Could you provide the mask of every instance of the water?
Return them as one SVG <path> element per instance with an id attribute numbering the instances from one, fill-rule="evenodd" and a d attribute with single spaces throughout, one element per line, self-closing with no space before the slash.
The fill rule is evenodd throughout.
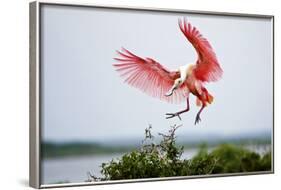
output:
<path id="1" fill-rule="evenodd" d="M 101 167 L 100 167 L 102 163 L 108 162 L 114 158 L 116 159 L 121 157 L 123 153 L 118 153 L 120 154 L 115 154 L 97 155 L 73 157 L 61 158 L 56 158 L 46 159 L 42 161 L 42 184 L 64 183 L 71 182 L 73 183 L 78 182 L 85 182 L 88 178 L 88 172 L 95 175 L 97 177 L 102 177 L 101 172 L 100 174 Z M 270 145 L 263 145 L 257 146 L 253 145 L 249 145 L 245 147 L 252 151 L 254 151 L 262 155 L 269 151 L 271 147 Z M 199 150 L 195 148 L 193 149 L 185 149 L 182 158 L 189 159 L 193 157 Z M 211 147 L 208 151 L 212 151 Z"/>
<path id="2" fill-rule="evenodd" d="M 100 172 L 101 168 L 101 164 L 105 162 L 109 162 L 111 159 L 121 157 L 122 153 L 119 154 L 94 155 L 86 156 L 79 156 L 63 158 L 56 158 L 46 159 L 42 161 L 42 178 L 43 184 L 57 183 L 66 182 L 83 182 L 88 179 L 88 172 L 89 172 L 97 177 L 102 177 Z"/>

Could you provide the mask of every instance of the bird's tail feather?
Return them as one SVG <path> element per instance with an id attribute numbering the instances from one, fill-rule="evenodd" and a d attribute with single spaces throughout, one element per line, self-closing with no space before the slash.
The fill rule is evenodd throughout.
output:
<path id="1" fill-rule="evenodd" d="M 208 103 L 211 104 L 213 102 L 214 98 L 211 94 L 208 93 L 207 98 Z"/>
<path id="2" fill-rule="evenodd" d="M 207 98 L 203 98 L 201 99 L 197 97 L 196 101 L 196 105 L 199 107 L 202 106 L 202 103 L 206 104 L 205 105 L 206 107 L 208 102 L 208 104 L 212 104 L 213 100 L 214 102 L 214 97 L 206 91 L 205 93 L 206 93 L 205 97 Z"/>

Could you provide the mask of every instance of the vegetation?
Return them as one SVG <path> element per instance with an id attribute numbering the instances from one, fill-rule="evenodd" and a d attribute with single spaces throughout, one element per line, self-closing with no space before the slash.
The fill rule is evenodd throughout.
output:
<path id="1" fill-rule="evenodd" d="M 143 141 L 141 148 L 125 154 L 118 160 L 113 160 L 108 163 L 103 163 L 101 173 L 105 176 L 102 178 L 98 178 L 90 174 L 90 181 L 107 180 L 135 179 L 142 178 L 164 177 L 179 176 L 201 175 L 206 174 L 217 174 L 242 172 L 263 171 L 267 171 L 271 170 L 271 151 L 262 156 L 256 153 L 235 145 L 226 144 L 222 144 L 218 146 L 209 153 L 206 145 L 202 144 L 198 153 L 191 159 L 185 159 L 181 158 L 183 151 L 183 146 L 177 146 L 175 132 L 179 126 L 172 126 L 167 135 L 159 133 L 162 139 L 158 144 L 154 142 L 154 137 L 151 133 L 151 127 L 145 130 L 145 138 Z"/>

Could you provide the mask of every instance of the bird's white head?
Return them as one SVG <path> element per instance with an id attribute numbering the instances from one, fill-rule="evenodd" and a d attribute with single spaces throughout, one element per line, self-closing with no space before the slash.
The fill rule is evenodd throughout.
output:
<path id="1" fill-rule="evenodd" d="M 173 94 L 174 90 L 178 89 L 187 79 L 192 72 L 193 66 L 193 64 L 189 64 L 179 67 L 178 72 L 180 72 L 180 77 L 178 78 L 174 81 L 174 85 L 172 87 L 165 95 L 167 96 L 171 96 Z"/>
<path id="2" fill-rule="evenodd" d="M 174 85 L 173 86 L 175 90 L 182 85 L 184 81 L 183 82 L 182 78 L 179 78 L 174 81 Z"/>

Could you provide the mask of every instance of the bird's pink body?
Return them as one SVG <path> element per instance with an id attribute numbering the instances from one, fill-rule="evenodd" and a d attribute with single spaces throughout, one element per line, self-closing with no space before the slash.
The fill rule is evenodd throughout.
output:
<path id="1" fill-rule="evenodd" d="M 121 58 L 114 58 L 120 63 L 114 64 L 116 70 L 121 73 L 121 77 L 125 77 L 125 82 L 141 90 L 149 95 L 171 103 L 179 103 L 186 99 L 187 103 L 187 107 L 185 110 L 174 113 L 167 113 L 167 119 L 177 116 L 181 119 L 180 115 L 185 112 L 189 111 L 189 94 L 191 93 L 197 97 L 197 105 L 202 106 L 196 117 L 195 124 L 200 121 L 200 115 L 202 111 L 208 103 L 212 103 L 213 97 L 204 86 L 205 82 L 217 81 L 221 77 L 223 72 L 219 64 L 215 54 L 209 42 L 202 36 L 198 30 L 189 23 L 179 20 L 179 25 L 180 29 L 189 42 L 193 45 L 197 52 L 198 58 L 195 64 L 181 66 L 177 71 L 170 71 L 156 61 L 150 58 L 142 58 L 123 48 L 123 52 L 117 51 Z"/>

